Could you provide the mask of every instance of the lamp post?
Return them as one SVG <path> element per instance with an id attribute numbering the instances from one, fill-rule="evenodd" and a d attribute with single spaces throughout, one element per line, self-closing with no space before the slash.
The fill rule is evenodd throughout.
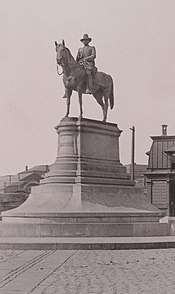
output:
<path id="1" fill-rule="evenodd" d="M 132 140 L 131 155 L 131 180 L 133 181 L 135 180 L 134 169 L 135 153 L 135 128 L 134 126 L 131 128 L 130 129 L 132 132 Z"/>

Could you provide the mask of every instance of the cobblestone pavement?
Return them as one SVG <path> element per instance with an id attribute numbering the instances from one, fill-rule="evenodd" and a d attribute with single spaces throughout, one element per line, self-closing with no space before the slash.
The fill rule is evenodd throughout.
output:
<path id="1" fill-rule="evenodd" d="M 88 251 L 59 250 L 55 251 L 29 250 L 24 251 L 14 250 L 0 250 L 0 294 L 27 294 L 31 293 L 36 294 L 148 294 L 175 294 L 175 249 L 154 249 L 152 250 L 145 250 L 93 251 Z"/>

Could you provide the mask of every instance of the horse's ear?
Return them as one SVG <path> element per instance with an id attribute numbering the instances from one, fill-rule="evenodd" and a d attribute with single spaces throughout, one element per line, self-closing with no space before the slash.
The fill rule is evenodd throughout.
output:
<path id="1" fill-rule="evenodd" d="M 62 40 L 62 44 L 65 48 L 65 42 L 66 41 Z"/>
<path id="2" fill-rule="evenodd" d="M 58 44 L 56 40 L 55 43 L 56 48 Z"/>

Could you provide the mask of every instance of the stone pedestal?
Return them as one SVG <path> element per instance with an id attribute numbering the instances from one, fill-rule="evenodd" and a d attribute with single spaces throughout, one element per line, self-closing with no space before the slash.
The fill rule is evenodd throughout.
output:
<path id="1" fill-rule="evenodd" d="M 147 199 L 142 193 L 141 189 L 134 187 L 134 182 L 129 180 L 126 172 L 126 168 L 120 163 L 119 150 L 119 139 L 121 131 L 116 124 L 102 122 L 93 120 L 85 119 L 80 119 L 71 117 L 73 118 L 64 118 L 56 128 L 58 135 L 58 148 L 56 161 L 51 167 L 50 171 L 41 182 L 39 186 L 33 187 L 31 194 L 25 203 L 15 209 L 2 213 L 3 220 L 0 228 L 2 236 L 87 236 L 122 236 L 167 235 L 166 229 L 161 230 L 158 220 L 162 217 L 162 213 L 148 203 Z"/>

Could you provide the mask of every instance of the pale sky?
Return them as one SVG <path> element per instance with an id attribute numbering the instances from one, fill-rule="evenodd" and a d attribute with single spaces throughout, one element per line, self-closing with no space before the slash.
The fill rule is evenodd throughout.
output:
<path id="1" fill-rule="evenodd" d="M 78 49 L 81 45 L 80 40 L 84 33 L 88 33 L 92 40 L 91 44 L 95 46 L 97 51 L 96 65 L 98 69 L 111 75 L 114 79 L 115 91 L 115 106 L 113 110 L 109 110 L 108 117 L 109 122 L 117 123 L 119 128 L 123 130 L 120 140 L 120 159 L 123 164 L 130 163 L 131 153 L 131 131 L 128 129 L 134 125 L 136 129 L 136 162 L 147 164 L 147 157 L 145 153 L 150 149 L 151 143 L 150 135 L 161 135 L 161 127 L 163 123 L 168 124 L 168 135 L 175 135 L 175 115 L 174 110 L 175 102 L 175 0 L 66 0 L 0 0 L 0 34 L 1 38 L 0 47 L 1 68 L 0 91 L 0 133 L 1 137 L 0 152 L 0 175 L 13 174 L 24 170 L 26 164 L 30 167 L 40 164 L 50 164 L 55 161 L 57 149 L 57 135 L 54 129 L 66 112 L 66 100 L 61 98 L 64 93 L 62 78 L 56 74 L 56 54 L 54 44 L 55 39 L 59 43 L 63 38 L 75 58 Z M 84 117 L 101 120 L 102 116 L 101 108 L 92 96 L 84 95 L 83 99 Z M 77 93 L 73 93 L 72 99 L 71 116 L 79 116 Z"/>

